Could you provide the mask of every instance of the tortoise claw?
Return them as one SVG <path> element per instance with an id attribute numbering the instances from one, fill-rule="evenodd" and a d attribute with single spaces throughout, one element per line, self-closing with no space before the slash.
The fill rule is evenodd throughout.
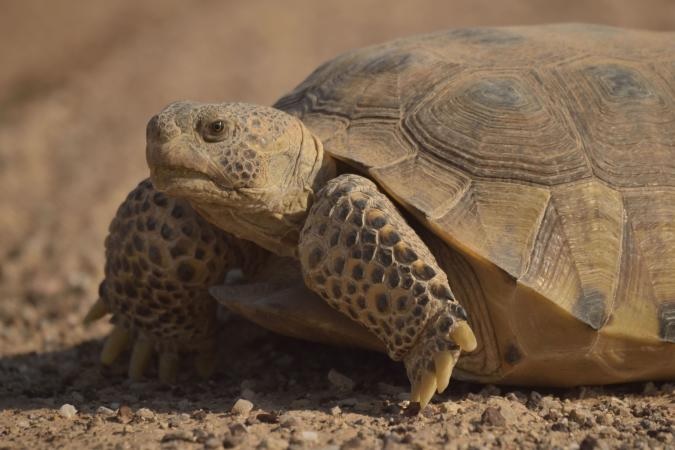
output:
<path id="1" fill-rule="evenodd" d="M 130 339 L 130 335 L 128 331 L 120 325 L 116 325 L 108 337 L 105 343 L 102 351 L 100 357 L 101 362 L 105 365 L 111 365 L 126 348 Z"/>
<path id="2" fill-rule="evenodd" d="M 107 307 L 101 298 L 99 298 L 92 307 L 91 307 L 83 320 L 83 325 L 88 325 L 110 313 L 109 309 Z"/>
<path id="3" fill-rule="evenodd" d="M 139 338 L 135 343 L 132 351 L 128 371 L 128 375 L 131 380 L 136 381 L 142 379 L 144 373 L 152 356 L 153 350 L 153 346 L 151 342 L 143 338 Z"/>

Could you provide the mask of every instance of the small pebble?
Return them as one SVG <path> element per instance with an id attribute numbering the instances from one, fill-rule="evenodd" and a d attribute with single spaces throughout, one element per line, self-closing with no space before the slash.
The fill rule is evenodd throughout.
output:
<path id="1" fill-rule="evenodd" d="M 296 434 L 298 435 L 299 439 L 304 442 L 318 442 L 319 438 L 318 433 L 314 431 L 300 431 L 300 432 Z"/>
<path id="2" fill-rule="evenodd" d="M 141 408 L 135 412 L 136 416 L 146 420 L 150 420 L 154 419 L 155 415 L 150 409 L 146 408 Z"/>
<path id="3" fill-rule="evenodd" d="M 59 410 L 59 414 L 63 417 L 68 419 L 72 418 L 77 414 L 77 410 L 73 405 L 69 404 L 65 404 L 61 406 Z"/>
<path id="4" fill-rule="evenodd" d="M 490 406 L 485 409 L 481 416 L 481 423 L 485 425 L 492 426 L 504 426 L 506 423 L 506 421 L 499 409 Z"/>
<path id="5" fill-rule="evenodd" d="M 331 414 L 331 415 L 336 416 L 340 415 L 342 412 L 342 411 L 339 406 L 335 406 L 330 410 Z"/>
<path id="6" fill-rule="evenodd" d="M 130 407 L 126 405 L 121 405 L 123 406 L 120 406 L 117 412 L 117 420 L 121 423 L 125 424 L 130 422 L 131 421 L 133 417 L 133 413 Z"/>
<path id="7" fill-rule="evenodd" d="M 248 415 L 253 408 L 253 403 L 246 399 L 240 398 L 235 403 L 231 408 L 231 412 L 238 415 Z"/>
<path id="8" fill-rule="evenodd" d="M 115 412 L 114 410 L 104 406 L 99 406 L 96 411 L 97 414 L 100 415 L 106 416 L 110 416 L 115 414 Z"/>

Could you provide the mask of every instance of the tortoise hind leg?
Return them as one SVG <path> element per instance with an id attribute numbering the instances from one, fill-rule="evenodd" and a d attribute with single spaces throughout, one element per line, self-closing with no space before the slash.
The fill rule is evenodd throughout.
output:
<path id="1" fill-rule="evenodd" d="M 422 240 L 405 221 L 392 202 L 368 179 L 354 175 L 343 175 L 330 181 L 317 195 L 301 234 L 299 252 L 304 278 L 308 287 L 319 294 L 329 305 L 365 326 L 383 342 L 390 357 L 404 362 L 412 387 L 411 399 L 425 406 L 436 391 L 441 392 L 447 387 L 453 369 L 461 350 L 472 351 L 476 346 L 476 339 L 466 320 L 466 314 L 451 292 L 446 275 L 438 266 L 433 256 Z"/>
<path id="2" fill-rule="evenodd" d="M 195 363 L 200 374 L 206 376 L 213 367 L 214 340 L 216 333 L 216 302 L 209 294 L 208 287 L 222 281 L 229 270 L 237 267 L 250 272 L 267 254 L 254 244 L 239 240 L 215 228 L 195 213 L 187 202 L 170 198 L 155 190 L 149 180 L 144 180 L 133 190 L 122 204 L 111 224 L 106 242 L 105 278 L 99 289 L 100 297 L 85 317 L 86 323 L 111 313 L 115 327 L 105 342 L 100 361 L 106 365 L 112 364 L 123 352 L 132 347 L 128 375 L 134 379 L 141 378 L 154 352 L 159 352 L 159 378 L 165 382 L 174 382 L 176 375 L 179 353 L 197 352 Z"/>

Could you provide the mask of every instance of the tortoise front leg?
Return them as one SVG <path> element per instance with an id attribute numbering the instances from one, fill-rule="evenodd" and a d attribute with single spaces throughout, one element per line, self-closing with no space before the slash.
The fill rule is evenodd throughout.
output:
<path id="1" fill-rule="evenodd" d="M 208 291 L 208 287 L 221 283 L 229 270 L 239 268 L 245 273 L 254 270 L 268 254 L 253 243 L 238 239 L 212 226 L 198 215 L 186 201 L 170 198 L 154 189 L 150 180 L 144 180 L 133 190 L 119 208 L 111 224 L 105 244 L 106 250 L 105 278 L 99 288 L 100 298 L 87 314 L 86 323 L 112 313 L 115 327 L 105 342 L 101 355 L 102 364 L 110 365 L 133 342 L 129 371 L 130 379 L 140 379 L 154 351 L 159 351 L 159 378 L 165 382 L 174 382 L 179 352 L 197 352 L 196 365 L 201 376 L 208 376 L 214 367 L 213 357 L 217 304 Z"/>
<path id="2" fill-rule="evenodd" d="M 301 234 L 299 252 L 305 283 L 333 307 L 366 326 L 385 343 L 389 356 L 395 360 L 403 360 L 412 386 L 411 400 L 426 406 L 435 391 L 442 392 L 447 386 L 453 369 L 461 350 L 473 351 L 477 344 L 463 308 L 456 301 L 448 284 L 447 278 L 422 240 L 406 222 L 391 201 L 368 179 L 354 175 L 344 175 L 330 181 L 318 194 Z"/>

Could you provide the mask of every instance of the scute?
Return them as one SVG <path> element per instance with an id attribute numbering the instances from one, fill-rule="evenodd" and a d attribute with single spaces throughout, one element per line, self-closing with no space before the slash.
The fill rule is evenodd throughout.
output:
<path id="1" fill-rule="evenodd" d="M 487 291 L 475 297 L 487 302 L 487 309 L 474 305 L 482 320 L 489 316 L 497 336 L 514 335 L 516 340 L 496 344 L 505 368 L 489 371 L 512 371 L 514 382 L 526 380 L 526 367 L 544 371 L 553 350 L 578 354 L 577 370 L 600 368 L 598 378 L 624 379 L 619 368 L 627 356 L 638 354 L 637 342 L 654 344 L 672 341 L 675 330 L 675 132 L 675 34 L 629 30 L 577 24 L 530 27 L 462 29 L 405 39 L 348 53 L 324 65 L 275 106 L 298 116 L 323 140 L 325 150 L 363 174 L 368 175 L 427 228 L 465 258 Z M 553 321 L 546 339 L 539 339 L 547 325 L 537 320 Z M 658 358 L 657 350 L 641 359 Z M 635 366 L 635 374 L 648 372 Z"/>

